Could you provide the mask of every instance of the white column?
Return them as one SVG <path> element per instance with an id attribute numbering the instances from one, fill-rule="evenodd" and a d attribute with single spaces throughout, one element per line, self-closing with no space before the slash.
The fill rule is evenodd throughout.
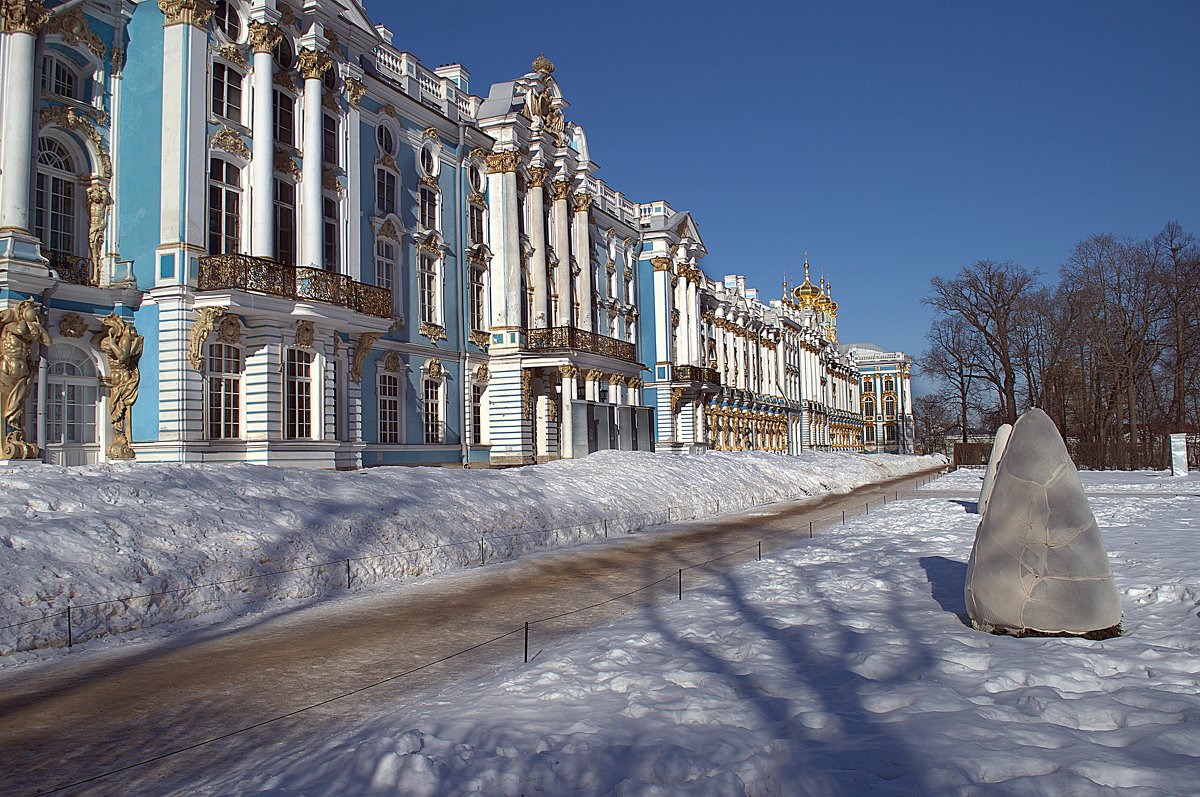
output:
<path id="1" fill-rule="evenodd" d="M 595 288 L 592 283 L 593 277 L 589 225 L 589 212 L 592 196 L 584 191 L 575 195 L 575 209 L 573 227 L 573 247 L 580 270 L 579 279 L 579 294 L 580 316 L 576 325 L 583 330 L 593 331 L 593 317 L 592 313 Z"/>
<path id="2" fill-rule="evenodd" d="M 304 93 L 302 147 L 302 172 L 301 177 L 302 195 L 301 218 L 302 263 L 311 267 L 323 268 L 322 159 L 322 78 L 332 63 L 331 57 L 325 52 L 312 49 L 302 49 L 299 55 L 300 67 L 304 80 Z"/>
<path id="3" fill-rule="evenodd" d="M 654 257 L 650 260 L 653 270 L 653 280 L 655 320 L 655 340 L 656 364 L 664 364 L 673 363 L 673 353 L 669 350 L 672 298 L 670 286 L 671 272 L 671 260 L 667 257 Z M 657 379 L 656 373 L 651 379 Z"/>
<path id="4" fill-rule="evenodd" d="M 561 430 L 559 438 L 559 450 L 561 458 L 573 458 L 573 404 L 576 394 L 576 380 L 580 374 L 577 366 L 568 364 L 559 366 L 559 371 L 561 378 Z"/>
<path id="5" fill-rule="evenodd" d="M 29 204 L 34 124 L 33 116 L 35 91 L 38 83 L 35 77 L 35 46 L 38 33 L 50 14 L 38 0 L 6 0 L 4 44 L 7 58 L 4 64 L 4 86 L 0 144 L 4 152 L 0 164 L 0 229 L 30 232 Z"/>
<path id="6" fill-rule="evenodd" d="M 573 279 L 570 262 L 570 227 L 567 202 L 571 182 L 564 180 L 555 180 L 552 187 L 554 238 L 555 255 L 559 263 L 556 278 L 556 288 L 558 295 L 558 326 L 580 326 L 578 320 L 572 316 L 572 287 Z"/>
<path id="7" fill-rule="evenodd" d="M 553 312 L 548 303 L 546 231 L 545 227 L 544 184 L 547 170 L 543 167 L 531 167 L 526 200 L 529 204 L 529 215 L 530 223 L 529 236 L 533 246 L 530 268 L 534 297 L 533 317 L 529 319 L 528 327 L 533 328 L 542 328 L 551 326 Z"/>
<path id="8" fill-rule="evenodd" d="M 250 173 L 251 216 L 250 251 L 253 256 L 274 257 L 275 227 L 273 193 L 274 185 L 274 141 L 273 104 L 274 50 L 282 40 L 282 34 L 276 25 L 252 20 L 248 25 L 249 37 L 253 52 L 253 88 L 251 114 L 252 153 Z"/>

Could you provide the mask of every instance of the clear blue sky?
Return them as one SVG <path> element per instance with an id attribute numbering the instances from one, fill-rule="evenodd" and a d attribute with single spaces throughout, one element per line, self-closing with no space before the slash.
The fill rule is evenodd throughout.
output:
<path id="1" fill-rule="evenodd" d="M 703 265 L 711 276 L 744 272 L 751 285 L 776 298 L 785 272 L 796 279 L 806 249 L 815 274 L 832 278 L 842 342 L 868 341 L 919 355 L 931 317 L 920 301 L 933 274 L 949 275 L 978 258 L 1009 259 L 1053 276 L 1076 242 L 1099 231 L 1150 237 L 1172 218 L 1200 236 L 1200 2 L 1027 2 L 627 3 L 565 3 L 512 7 L 468 0 L 441 10 L 368 1 L 367 12 L 396 32 L 395 43 L 430 67 L 457 61 L 470 69 L 473 93 L 486 95 L 489 84 L 521 75 L 541 51 L 553 61 L 573 120 L 584 126 L 601 178 L 637 202 L 662 198 L 693 213 L 710 252 Z"/>

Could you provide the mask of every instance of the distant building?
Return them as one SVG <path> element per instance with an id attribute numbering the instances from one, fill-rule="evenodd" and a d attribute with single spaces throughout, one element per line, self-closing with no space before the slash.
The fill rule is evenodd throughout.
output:
<path id="1" fill-rule="evenodd" d="M 888 352 L 873 344 L 854 344 L 842 347 L 855 359 L 861 384 L 861 407 L 865 424 L 863 428 L 863 450 L 869 452 L 914 453 L 915 424 L 912 412 L 911 375 L 912 358 L 903 352 Z"/>

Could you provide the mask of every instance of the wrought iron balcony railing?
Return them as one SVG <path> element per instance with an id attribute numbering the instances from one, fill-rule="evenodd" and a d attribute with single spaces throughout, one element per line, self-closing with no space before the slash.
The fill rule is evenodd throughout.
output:
<path id="1" fill-rule="evenodd" d="M 714 368 L 688 365 L 676 365 L 673 369 L 675 379 L 680 381 L 697 382 L 709 384 L 717 386 L 721 385 L 719 372 Z"/>
<path id="2" fill-rule="evenodd" d="M 526 335 L 526 348 L 533 350 L 562 350 L 569 349 L 585 351 L 631 362 L 637 362 L 636 348 L 635 344 L 573 327 L 554 327 L 552 328 L 528 329 Z"/>
<path id="3" fill-rule="evenodd" d="M 202 291 L 239 289 L 292 299 L 313 300 L 349 308 L 365 314 L 386 318 L 392 317 L 392 295 L 389 289 L 358 282 L 345 275 L 314 268 L 286 266 L 271 259 L 240 254 L 222 254 L 200 258 L 197 290 Z"/>
<path id="4" fill-rule="evenodd" d="M 45 253 L 49 261 L 49 265 L 63 282 L 80 285 L 95 286 L 97 283 L 94 277 L 91 261 L 88 257 L 57 251 L 49 251 Z"/>

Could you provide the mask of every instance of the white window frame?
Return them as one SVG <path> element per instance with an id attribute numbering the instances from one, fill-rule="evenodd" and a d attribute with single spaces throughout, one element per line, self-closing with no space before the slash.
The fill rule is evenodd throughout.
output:
<path id="1" fill-rule="evenodd" d="M 221 60 L 214 60 L 211 65 L 210 78 L 210 98 L 209 109 L 214 117 L 230 121 L 238 125 L 242 125 L 246 109 L 244 103 L 246 93 L 244 89 L 245 83 L 245 74 L 239 69 Z M 231 113 L 232 96 L 236 91 L 236 112 Z"/>
<path id="2" fill-rule="evenodd" d="M 426 445 L 443 445 L 445 438 L 445 391 L 442 378 L 434 378 L 425 373 L 422 378 L 422 439 Z M 431 403 L 431 389 L 433 394 Z"/>
<path id="3" fill-rule="evenodd" d="M 215 341 L 207 344 L 205 355 L 205 433 L 208 440 L 236 440 L 242 438 L 241 407 L 243 394 L 243 381 L 244 367 L 241 346 Z M 235 366 L 233 370 L 228 369 L 230 362 Z"/>
<path id="4" fill-rule="evenodd" d="M 403 442 L 404 417 L 403 412 L 403 380 L 399 374 L 383 371 L 377 373 L 377 442 L 381 444 L 399 444 Z"/>
<path id="5" fill-rule="evenodd" d="M 80 102 L 85 102 L 84 85 L 85 81 L 82 69 L 62 53 L 48 48 L 42 55 L 40 88 L 52 95 Z M 60 80 L 61 75 L 66 75 L 73 84 L 72 91 L 61 91 Z"/>
<path id="6" fill-rule="evenodd" d="M 84 163 L 76 147 L 56 136 L 44 132 L 38 137 L 33 218 L 34 233 L 48 250 L 77 256 L 85 247 L 86 236 L 80 234 L 84 227 L 82 221 L 86 199 L 79 177 Z M 68 159 L 65 164 L 44 163 L 42 147 L 43 140 L 56 147 L 55 157 Z"/>
<path id="7" fill-rule="evenodd" d="M 229 159 L 217 154 L 210 154 L 208 171 L 207 222 L 208 253 L 212 255 L 239 252 L 241 248 L 241 216 L 243 209 L 242 167 Z M 234 184 L 228 182 L 228 175 L 231 168 L 235 170 L 238 176 L 238 182 Z M 219 180 L 214 178 L 214 163 L 221 163 L 222 174 Z M 214 233 L 213 224 L 214 210 L 221 221 L 220 229 Z M 214 251 L 214 234 L 219 236 L 221 245 Z M 234 227 L 231 233 L 229 226 Z"/>
<path id="8" fill-rule="evenodd" d="M 283 439 L 288 440 L 312 440 L 317 427 L 313 420 L 316 406 L 317 387 L 314 375 L 316 371 L 316 357 L 312 351 L 296 347 L 285 347 L 283 355 Z M 293 363 L 298 367 L 293 372 Z M 301 373 L 300 365 L 305 366 Z"/>
<path id="9" fill-rule="evenodd" d="M 418 317 L 421 322 L 442 326 L 441 267 L 441 254 L 418 246 L 417 259 L 417 279 Z"/>
<path id="10" fill-rule="evenodd" d="M 99 411 L 99 373 L 95 363 L 86 351 L 72 345 L 60 343 L 53 346 L 47 351 L 46 380 L 46 395 L 41 398 L 45 408 L 46 443 L 55 446 L 97 446 L 100 442 L 101 427 Z M 61 366 L 74 368 L 75 373 L 55 372 L 56 367 Z M 69 439 L 71 430 L 82 432 L 77 439 Z M 78 373 L 80 364 L 86 365 L 88 372 Z M 63 352 L 70 352 L 73 358 L 60 357 Z M 87 430 L 91 431 L 91 439 L 85 439 Z"/>

